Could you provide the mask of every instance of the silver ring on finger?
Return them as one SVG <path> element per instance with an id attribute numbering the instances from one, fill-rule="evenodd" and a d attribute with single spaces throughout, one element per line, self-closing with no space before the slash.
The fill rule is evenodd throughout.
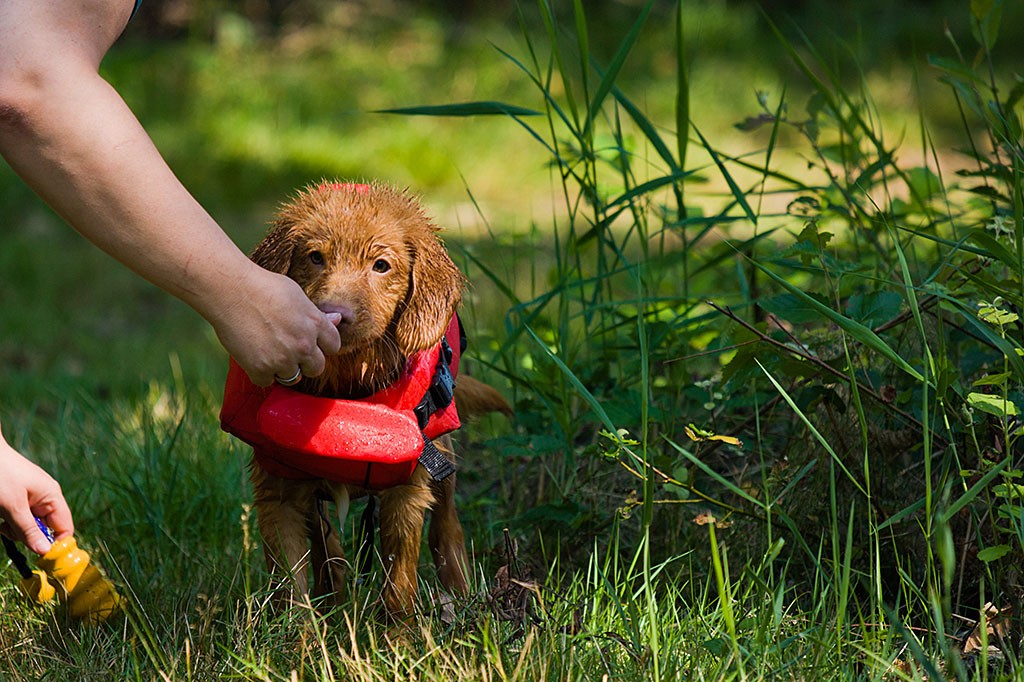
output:
<path id="1" fill-rule="evenodd" d="M 292 377 L 286 379 L 275 375 L 275 380 L 280 384 L 287 387 L 292 386 L 298 383 L 303 377 L 301 368 L 299 368 Z"/>

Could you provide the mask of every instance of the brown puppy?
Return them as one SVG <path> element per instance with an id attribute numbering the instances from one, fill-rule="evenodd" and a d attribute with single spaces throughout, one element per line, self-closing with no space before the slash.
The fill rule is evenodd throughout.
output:
<path id="1" fill-rule="evenodd" d="M 258 265 L 293 278 L 320 309 L 340 316 L 341 351 L 327 358 L 326 370 L 320 377 L 303 379 L 296 389 L 319 396 L 356 400 L 378 392 L 399 378 L 410 355 L 438 344 L 459 304 L 465 281 L 436 236 L 438 231 L 412 196 L 381 185 L 344 185 L 327 183 L 308 188 L 281 209 L 271 230 L 251 256 Z M 315 596 L 337 595 L 343 582 L 343 551 L 329 524 L 320 516 L 318 498 L 334 499 L 343 518 L 350 499 L 369 492 L 358 487 L 330 481 L 281 479 L 268 473 L 254 462 L 252 471 L 258 522 L 270 571 L 280 577 L 287 576 L 292 599 L 308 591 L 307 569 L 312 565 Z M 386 578 L 382 597 L 388 613 L 395 618 L 411 615 L 416 601 L 418 560 L 425 512 L 431 510 L 429 545 L 443 586 L 454 594 L 467 592 L 465 544 L 454 501 L 455 475 L 437 483 L 418 465 L 408 483 L 380 491 L 380 543 Z M 467 402 L 492 403 L 479 411 L 511 411 L 494 389 L 460 376 L 472 394 L 482 391 L 484 400 L 472 395 Z M 453 462 L 451 439 L 445 434 L 434 443 Z"/>

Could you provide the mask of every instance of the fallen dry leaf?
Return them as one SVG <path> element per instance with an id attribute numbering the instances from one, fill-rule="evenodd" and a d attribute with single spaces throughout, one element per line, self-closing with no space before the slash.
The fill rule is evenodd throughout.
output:
<path id="1" fill-rule="evenodd" d="M 991 648 L 992 644 L 997 643 L 1008 635 L 1012 610 L 1010 606 L 999 610 L 990 602 L 985 604 L 983 611 L 984 617 L 980 619 L 972 631 L 963 642 L 963 651 L 965 655 L 976 651 L 980 651 L 982 647 L 982 623 L 986 626 L 985 633 Z"/>

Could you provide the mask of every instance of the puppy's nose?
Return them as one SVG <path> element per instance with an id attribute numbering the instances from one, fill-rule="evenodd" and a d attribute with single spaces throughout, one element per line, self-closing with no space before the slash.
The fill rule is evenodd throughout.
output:
<path id="1" fill-rule="evenodd" d="M 356 318 L 355 313 L 352 308 L 344 305 L 327 305 L 319 307 L 327 316 L 331 322 L 340 328 L 353 324 Z"/>

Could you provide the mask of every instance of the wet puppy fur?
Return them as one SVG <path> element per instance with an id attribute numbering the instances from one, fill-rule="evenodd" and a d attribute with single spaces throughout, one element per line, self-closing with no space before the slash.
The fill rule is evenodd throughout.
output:
<path id="1" fill-rule="evenodd" d="M 328 357 L 322 376 L 304 379 L 294 388 L 315 395 L 351 399 L 366 397 L 391 384 L 402 372 L 410 355 L 439 343 L 461 299 L 465 280 L 444 249 L 435 228 L 413 196 L 382 185 L 343 185 L 326 183 L 308 188 L 281 209 L 268 235 L 256 248 L 251 258 L 259 265 L 294 279 L 321 310 L 339 314 L 340 353 Z M 338 538 L 319 512 L 318 498 L 334 499 L 343 518 L 350 499 L 368 493 L 357 487 L 320 480 L 289 480 L 269 475 L 253 462 L 252 471 L 258 522 L 268 566 L 289 601 L 310 593 L 309 576 L 312 572 L 312 595 L 336 604 L 341 599 L 346 561 Z M 431 511 L 428 542 L 443 587 L 454 595 L 467 593 L 465 543 L 454 500 L 455 474 L 437 483 L 418 465 L 408 483 L 379 492 L 380 554 L 386 571 L 382 597 L 387 615 L 399 619 L 413 614 L 417 593 L 417 566 L 426 511 Z M 489 387 L 460 374 L 455 398 L 461 412 L 510 411 L 503 398 Z M 434 442 L 449 459 L 455 460 L 449 436 L 442 436 Z"/>

